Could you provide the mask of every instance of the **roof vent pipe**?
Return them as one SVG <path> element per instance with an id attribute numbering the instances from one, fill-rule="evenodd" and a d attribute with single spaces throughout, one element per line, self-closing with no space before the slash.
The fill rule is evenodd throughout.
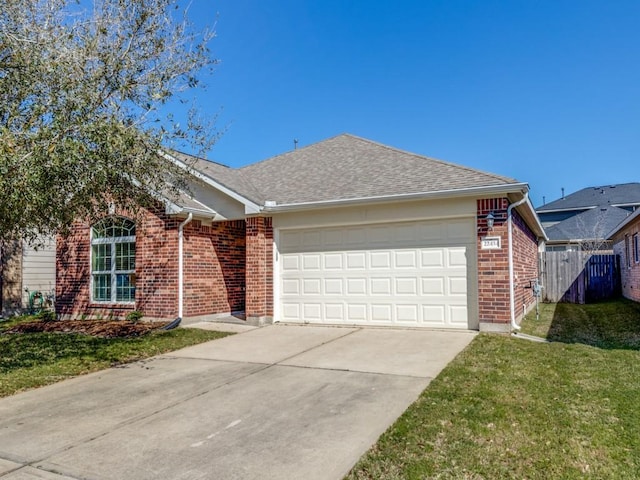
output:
<path id="1" fill-rule="evenodd" d="M 565 190 L 563 186 L 561 189 L 562 194 L 561 199 L 564 199 L 565 198 L 565 194 L 564 192 Z"/>
<path id="2" fill-rule="evenodd" d="M 514 330 L 520 330 L 520 326 L 515 322 L 515 285 L 514 276 L 513 253 L 513 234 L 512 210 L 516 207 L 526 202 L 528 198 L 528 192 L 525 192 L 522 199 L 509 205 L 507 211 L 508 237 L 508 256 L 509 278 L 510 306 L 510 311 L 511 325 Z"/>

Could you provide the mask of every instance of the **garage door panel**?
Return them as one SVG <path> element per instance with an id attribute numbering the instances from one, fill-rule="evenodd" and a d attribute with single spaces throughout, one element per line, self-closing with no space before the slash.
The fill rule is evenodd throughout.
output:
<path id="1" fill-rule="evenodd" d="M 366 321 L 368 316 L 367 315 L 367 304 L 353 304 L 351 303 L 347 305 L 347 322 L 358 323 L 362 323 Z"/>
<path id="2" fill-rule="evenodd" d="M 323 308 L 320 303 L 303 303 L 303 314 L 304 318 L 311 322 L 318 322 L 322 321 L 322 312 Z"/>
<path id="3" fill-rule="evenodd" d="M 300 268 L 299 255 L 290 255 L 282 257 L 282 269 L 285 271 L 298 271 Z"/>
<path id="4" fill-rule="evenodd" d="M 421 250 L 420 255 L 421 260 L 420 265 L 421 268 L 444 268 L 444 254 L 442 249 L 433 249 L 431 250 Z"/>
<path id="5" fill-rule="evenodd" d="M 448 260 L 447 265 L 450 267 L 466 267 L 467 262 L 466 259 L 466 252 L 464 248 L 456 247 L 447 249 L 448 256 Z"/>
<path id="6" fill-rule="evenodd" d="M 434 302 L 428 305 L 423 305 L 422 311 L 424 321 L 431 322 L 443 322 L 445 319 L 445 311 L 446 313 L 445 305 L 439 304 Z"/>
<path id="7" fill-rule="evenodd" d="M 413 277 L 400 277 L 395 279 L 395 289 L 396 295 L 405 295 L 416 296 L 418 292 L 417 291 L 417 278 Z"/>
<path id="8" fill-rule="evenodd" d="M 282 307 L 282 315 L 285 321 L 299 321 L 300 318 L 302 318 L 300 308 L 300 304 L 296 303 L 283 302 Z"/>
<path id="9" fill-rule="evenodd" d="M 449 318 L 451 323 L 459 325 L 464 328 L 466 328 L 468 321 L 468 313 L 466 305 L 450 305 L 449 308 Z"/>
<path id="10" fill-rule="evenodd" d="M 458 277 L 448 277 L 449 283 L 449 287 L 448 291 L 449 295 L 461 295 L 466 297 L 467 293 L 467 278 L 462 276 Z"/>
<path id="11" fill-rule="evenodd" d="M 415 324 L 418 323 L 418 305 L 414 304 L 402 305 L 404 304 L 396 304 L 396 322 L 404 324 L 409 323 Z"/>
<path id="12" fill-rule="evenodd" d="M 323 255 L 324 267 L 327 270 L 339 270 L 343 269 L 343 255 L 340 253 L 326 253 Z"/>
<path id="13" fill-rule="evenodd" d="M 393 309 L 391 304 L 371 304 L 371 320 L 374 322 L 385 323 L 387 324 L 393 321 L 392 311 Z"/>
<path id="14" fill-rule="evenodd" d="M 346 290 L 347 295 L 367 295 L 367 278 L 348 278 L 346 284 L 347 287 Z"/>
<path id="15" fill-rule="evenodd" d="M 370 286 L 371 294 L 377 296 L 388 296 L 392 295 L 392 282 L 391 278 L 385 278 L 370 278 Z"/>
<path id="16" fill-rule="evenodd" d="M 445 295 L 445 289 L 444 287 L 445 283 L 444 278 L 438 277 L 426 277 L 421 278 L 421 291 L 422 295 L 431 296 L 435 295 L 440 296 Z"/>
<path id="17" fill-rule="evenodd" d="M 446 221 L 418 222 L 401 225 L 390 224 L 370 226 L 338 227 L 308 231 L 279 231 L 279 250 L 286 245 L 285 252 L 281 250 L 279 273 L 280 315 L 285 322 L 342 323 L 365 325 L 391 325 L 468 328 L 468 255 L 474 255 L 475 242 L 473 221 L 456 221 L 452 228 Z M 464 244 L 449 245 L 449 238 L 461 239 L 467 234 Z M 319 241 L 319 245 L 302 244 L 307 241 Z"/>
<path id="18" fill-rule="evenodd" d="M 345 316 L 345 311 L 343 303 L 324 303 L 324 318 L 325 322 L 330 323 L 340 323 L 344 322 Z"/>
<path id="19" fill-rule="evenodd" d="M 336 295 L 341 296 L 345 294 L 343 282 L 342 278 L 328 278 L 324 280 L 324 291 L 325 295 Z"/>
<path id="20" fill-rule="evenodd" d="M 409 268 L 417 268 L 417 252 L 414 250 L 404 250 L 399 251 L 394 251 L 394 261 L 396 269 Z"/>
<path id="21" fill-rule="evenodd" d="M 369 255 L 370 261 L 370 265 L 372 269 L 391 269 L 391 251 L 372 251 Z"/>
<path id="22" fill-rule="evenodd" d="M 302 292 L 303 295 L 321 295 L 322 292 L 321 287 L 321 278 L 305 278 L 302 283 L 303 287 Z"/>
<path id="23" fill-rule="evenodd" d="M 302 257 L 302 267 L 305 271 L 314 270 L 321 270 L 321 254 L 304 254 Z"/>
<path id="24" fill-rule="evenodd" d="M 283 284 L 282 290 L 284 295 L 292 295 L 297 296 L 301 294 L 300 287 L 300 279 L 283 279 L 282 286 Z"/>

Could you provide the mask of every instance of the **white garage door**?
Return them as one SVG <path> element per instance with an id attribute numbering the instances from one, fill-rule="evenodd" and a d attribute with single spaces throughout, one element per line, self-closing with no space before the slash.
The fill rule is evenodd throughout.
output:
<path id="1" fill-rule="evenodd" d="M 428 221 L 379 225 L 293 230 L 280 230 L 279 235 L 279 317 L 285 322 L 457 328 L 469 328 L 468 268 L 470 255 L 475 255 L 474 223 L 469 219 L 446 221 Z"/>

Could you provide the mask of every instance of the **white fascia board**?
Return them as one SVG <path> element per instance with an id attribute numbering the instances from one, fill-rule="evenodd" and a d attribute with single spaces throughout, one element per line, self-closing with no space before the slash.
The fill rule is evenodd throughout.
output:
<path id="1" fill-rule="evenodd" d="M 517 193 L 523 193 L 528 190 L 528 184 L 524 183 L 495 185 L 469 188 L 426 192 L 380 196 L 330 200 L 273 205 L 263 207 L 263 212 L 268 213 L 286 212 L 293 211 L 325 208 L 335 206 L 342 206 L 359 205 L 381 203 L 399 201 L 437 199 L 463 197 L 472 197 L 482 195 Z"/>
<path id="2" fill-rule="evenodd" d="M 633 202 L 631 203 L 620 203 L 610 204 L 610 206 L 621 208 L 624 207 L 638 207 L 640 204 L 640 202 Z"/>
<path id="3" fill-rule="evenodd" d="M 202 208 L 186 207 L 178 205 L 170 200 L 165 200 L 165 213 L 169 215 L 176 215 L 184 213 L 192 213 L 196 217 L 202 217 L 212 219 L 218 215 L 216 211 L 204 205 Z M 198 200 L 192 199 L 194 201 L 202 205 Z"/>
<path id="4" fill-rule="evenodd" d="M 536 233 L 539 237 L 545 241 L 549 240 L 534 207 L 530 200 L 530 196 L 525 203 L 527 206 L 531 214 L 531 216 L 534 222 L 534 226 L 539 230 Z M 523 206 L 517 207 L 516 210 L 523 208 L 524 204 Z"/>
<path id="5" fill-rule="evenodd" d="M 239 202 L 245 206 L 245 214 L 251 214 L 260 213 L 262 207 L 218 182 L 206 175 L 193 168 L 189 168 L 185 163 L 169 154 L 160 150 L 159 154 L 164 158 L 172 162 L 190 174 Z"/>

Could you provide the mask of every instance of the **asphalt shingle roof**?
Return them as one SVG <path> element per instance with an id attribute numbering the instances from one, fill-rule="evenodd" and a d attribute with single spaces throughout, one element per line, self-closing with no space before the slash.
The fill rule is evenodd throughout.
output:
<path id="1" fill-rule="evenodd" d="M 410 153 L 348 134 L 343 134 L 242 168 L 241 172 L 251 179 L 253 185 L 258 185 L 265 199 L 275 201 L 279 204 L 289 204 L 347 199 L 365 198 L 461 189 L 484 186 L 518 183 L 517 180 Z"/>
<path id="2" fill-rule="evenodd" d="M 608 206 L 593 208 L 573 216 L 559 223 L 545 229 L 550 242 L 551 241 L 588 240 L 601 239 L 605 239 L 612 230 L 630 214 L 630 211 L 615 207 Z"/>
<path id="3" fill-rule="evenodd" d="M 389 196 L 465 189 L 477 187 L 516 184 L 517 180 L 407 152 L 348 134 L 344 134 L 238 169 L 234 169 L 215 163 L 193 157 L 195 169 L 248 199 L 260 204 L 268 200 L 283 204 L 292 204 Z"/>
<path id="4" fill-rule="evenodd" d="M 203 159 L 183 153 L 174 151 L 170 154 L 176 158 L 184 162 L 189 165 L 194 169 L 213 180 L 223 185 L 238 194 L 256 203 L 263 203 L 264 199 L 259 191 L 245 175 L 242 171 L 211 161 Z"/>
<path id="5" fill-rule="evenodd" d="M 588 187 L 556 200 L 536 209 L 540 213 L 547 211 L 558 210 L 565 210 L 586 208 L 598 206 L 634 204 L 640 204 L 640 183 L 631 183 L 593 187 Z"/>

